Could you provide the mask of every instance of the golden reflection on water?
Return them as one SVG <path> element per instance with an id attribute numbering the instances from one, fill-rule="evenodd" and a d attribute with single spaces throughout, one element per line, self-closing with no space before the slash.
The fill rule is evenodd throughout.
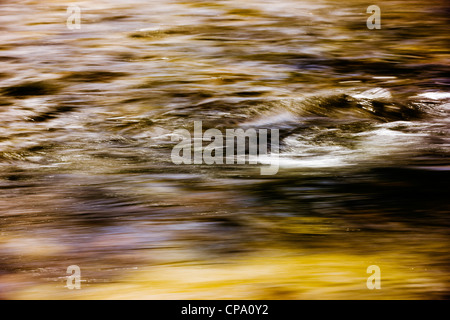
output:
<path id="1" fill-rule="evenodd" d="M 382 10 L 382 30 L 367 30 L 366 1 L 351 1 L 127 1 L 82 1 L 82 28 L 78 31 L 67 30 L 65 23 L 68 1 L 5 1 L 0 4 L 0 234 L 0 299 L 440 299 L 449 297 L 448 203 L 447 199 L 448 163 L 448 4 L 444 1 L 377 1 Z M 262 177 L 255 166 L 175 166 L 170 160 L 170 134 L 177 128 L 191 129 L 194 120 L 203 120 L 205 128 L 279 128 L 282 135 L 281 171 L 274 177 Z M 65 289 L 68 265 L 81 266 L 82 290 Z M 368 290 L 366 283 L 370 264 L 381 268 L 381 290 Z"/>

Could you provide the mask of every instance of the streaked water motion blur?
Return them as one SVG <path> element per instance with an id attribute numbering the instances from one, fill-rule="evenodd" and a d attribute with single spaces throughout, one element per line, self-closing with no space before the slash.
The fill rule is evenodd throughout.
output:
<path id="1" fill-rule="evenodd" d="M 69 30 L 66 25 L 68 1 L 0 1 L 0 299 L 47 298 L 268 299 L 421 299 L 450 297 L 448 193 L 450 92 L 448 38 L 449 7 L 446 1 L 302 1 L 288 0 L 168 1 L 120 0 L 80 1 L 81 29 Z M 171 162 L 172 134 L 177 128 L 191 129 L 195 120 L 202 121 L 205 128 L 263 128 L 280 130 L 280 171 L 275 176 L 261 176 L 258 165 L 175 165 Z M 82 290 L 65 289 L 68 265 L 81 267 Z M 381 7 L 381 30 L 368 30 L 366 9 L 371 3 Z M 367 289 L 367 266 L 381 267 L 381 290 Z"/>

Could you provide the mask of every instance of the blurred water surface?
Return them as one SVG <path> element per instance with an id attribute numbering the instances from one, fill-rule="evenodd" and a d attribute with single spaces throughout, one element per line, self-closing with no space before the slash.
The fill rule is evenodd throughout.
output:
<path id="1" fill-rule="evenodd" d="M 159 1 L 117 0 L 76 2 L 82 9 L 81 30 L 66 29 L 68 1 L 0 1 L 0 298 L 119 298 L 380 299 L 448 298 L 450 277 L 448 184 L 449 174 L 449 71 L 448 35 L 449 9 L 447 1 L 376 1 L 382 12 L 381 30 L 367 29 L 367 1 Z M 202 120 L 205 128 L 279 128 L 281 135 L 280 172 L 275 176 L 261 176 L 258 165 L 173 165 L 170 159 L 172 133 L 179 128 L 192 129 L 194 120 Z M 82 290 L 64 289 L 67 266 L 78 265 L 82 271 Z M 368 265 L 379 265 L 382 275 L 382 290 L 367 290 Z"/>

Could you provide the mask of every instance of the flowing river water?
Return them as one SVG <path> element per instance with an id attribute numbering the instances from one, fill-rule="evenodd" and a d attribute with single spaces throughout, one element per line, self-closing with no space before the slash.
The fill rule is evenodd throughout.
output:
<path id="1" fill-rule="evenodd" d="M 272 299 L 422 299 L 450 297 L 449 203 L 448 199 L 450 114 L 448 28 L 450 8 L 445 1 L 299 1 L 289 0 L 167 1 L 121 0 L 79 1 L 0 1 L 0 299 L 38 298 Z M 264 177 L 256 165 L 174 165 L 171 160 L 173 131 L 182 128 L 192 130 L 194 121 L 202 121 L 205 129 L 263 128 L 280 130 L 280 168 L 278 174 Z M 67 266 L 76 264 L 81 270 L 81 290 L 66 289 Z M 368 30 L 366 9 L 371 3 L 381 7 L 381 29 Z M 67 29 L 67 7 L 73 3 L 81 7 L 81 29 Z M 369 290 L 366 285 L 369 265 L 380 266 L 381 290 Z"/>

